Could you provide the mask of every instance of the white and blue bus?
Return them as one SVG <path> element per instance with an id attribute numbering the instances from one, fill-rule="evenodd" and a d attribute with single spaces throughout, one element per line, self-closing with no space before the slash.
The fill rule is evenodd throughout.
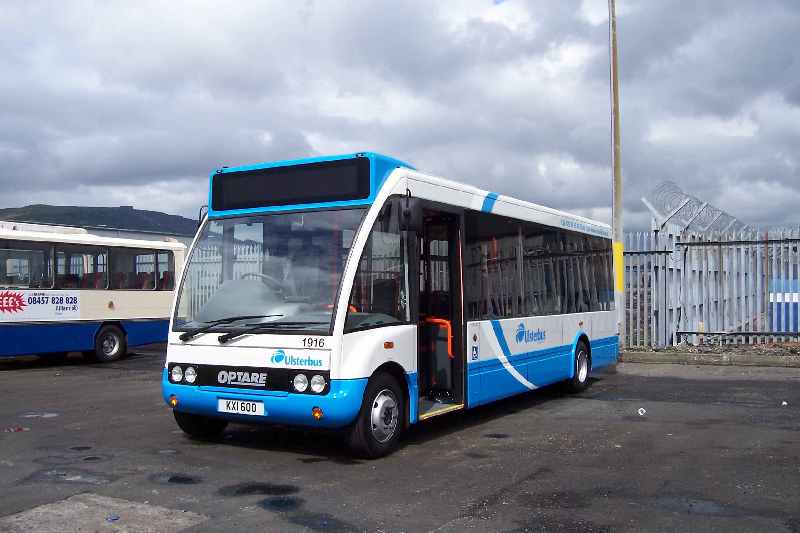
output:
<path id="1" fill-rule="evenodd" d="M 172 408 L 178 425 L 193 438 L 212 438 L 221 434 L 229 421 L 345 429 L 349 443 L 359 454 L 373 458 L 390 452 L 404 428 L 430 417 L 474 407 L 563 380 L 576 392 L 587 386 L 591 371 L 617 363 L 618 329 L 614 306 L 610 228 L 604 224 L 419 172 L 407 164 L 372 152 L 220 169 L 211 175 L 209 210 L 191 248 L 176 299 L 162 381 L 163 398 Z"/>
<path id="2" fill-rule="evenodd" d="M 166 341 L 177 273 L 181 270 L 186 247 L 172 238 L 158 241 L 100 237 L 78 228 L 42 227 L 17 229 L 13 224 L 8 227 L 0 227 L 0 356 L 38 355 L 50 358 L 63 358 L 70 352 L 81 352 L 90 359 L 101 362 L 113 361 L 125 356 L 128 347 Z"/>

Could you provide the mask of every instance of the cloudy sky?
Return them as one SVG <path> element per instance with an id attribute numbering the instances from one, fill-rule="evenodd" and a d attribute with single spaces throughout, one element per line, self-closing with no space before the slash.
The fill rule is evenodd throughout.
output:
<path id="1" fill-rule="evenodd" d="M 208 173 L 217 166 L 373 149 L 408 161 L 422 170 L 603 220 L 610 220 L 610 177 L 607 0 L 493 0 L 213 2 L 36 2 L 5 2 L 0 13 L 0 207 L 45 203 L 77 205 L 130 205 L 193 217 L 206 198 Z M 644 228 L 650 219 L 639 197 L 667 178 L 749 223 L 800 224 L 800 46 L 800 3 L 795 0 L 618 0 L 626 226 Z"/>

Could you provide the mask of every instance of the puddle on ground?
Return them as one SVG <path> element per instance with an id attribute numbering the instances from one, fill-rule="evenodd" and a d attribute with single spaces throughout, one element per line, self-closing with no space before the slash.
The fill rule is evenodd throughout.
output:
<path id="1" fill-rule="evenodd" d="M 285 496 L 299 492 L 299 487 L 293 485 L 283 484 L 277 484 L 252 482 L 221 487 L 218 491 L 220 495 L 228 497 L 256 495 L 269 496 Z"/>
<path id="2" fill-rule="evenodd" d="M 304 500 L 300 498 L 292 496 L 280 496 L 276 497 L 271 497 L 263 500 L 258 503 L 260 507 L 266 510 L 276 512 L 285 512 L 292 511 L 299 508 L 304 502 Z"/>
<path id="3" fill-rule="evenodd" d="M 672 511 L 696 515 L 729 517 L 744 516 L 748 514 L 743 510 L 732 506 L 727 506 L 711 500 L 688 497 L 681 497 L 666 496 L 654 498 L 655 504 L 659 507 Z"/>
<path id="4" fill-rule="evenodd" d="M 474 459 L 483 459 L 491 457 L 490 455 L 485 453 L 472 451 L 469 451 L 464 453 L 465 456 Z"/>
<path id="5" fill-rule="evenodd" d="M 190 485 L 199 484 L 203 480 L 199 477 L 181 473 L 163 473 L 161 474 L 157 474 L 150 476 L 149 480 L 156 483 L 165 484 Z"/>
<path id="6" fill-rule="evenodd" d="M 510 435 L 509 434 L 501 433 L 489 433 L 482 435 L 486 438 L 495 439 L 505 439 L 510 437 Z"/>

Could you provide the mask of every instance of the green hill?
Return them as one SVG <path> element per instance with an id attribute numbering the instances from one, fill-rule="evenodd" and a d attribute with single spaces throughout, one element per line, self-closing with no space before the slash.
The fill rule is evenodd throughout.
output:
<path id="1" fill-rule="evenodd" d="M 0 209 L 0 221 L 6 221 L 75 226 L 89 228 L 119 229 L 132 231 L 153 232 L 181 236 L 193 236 L 196 230 L 196 221 L 181 216 L 152 211 L 135 209 L 131 206 L 107 207 L 59 206 L 36 204 L 23 207 Z"/>

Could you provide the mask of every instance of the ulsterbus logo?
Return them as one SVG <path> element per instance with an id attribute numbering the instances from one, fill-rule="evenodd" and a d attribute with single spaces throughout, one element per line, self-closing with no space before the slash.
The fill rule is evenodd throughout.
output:
<path id="1" fill-rule="evenodd" d="M 528 343 L 535 343 L 544 342 L 546 338 L 546 331 L 541 329 L 531 330 L 526 330 L 524 323 L 520 323 L 517 328 L 515 339 L 516 339 L 517 344 Z"/>
<path id="2" fill-rule="evenodd" d="M 270 359 L 273 364 L 280 365 L 282 364 L 289 367 L 315 368 L 324 366 L 323 360 L 307 356 L 301 357 L 286 354 L 283 350 L 277 350 Z"/>
<path id="3" fill-rule="evenodd" d="M 24 309 L 26 305 L 22 295 L 11 291 L 2 291 L 0 294 L 0 313 L 15 313 L 20 312 Z"/>
<path id="4" fill-rule="evenodd" d="M 283 362 L 285 360 L 286 356 L 284 351 L 282 350 L 277 350 L 273 355 L 271 358 L 271 362 L 275 364 L 279 364 Z"/>

